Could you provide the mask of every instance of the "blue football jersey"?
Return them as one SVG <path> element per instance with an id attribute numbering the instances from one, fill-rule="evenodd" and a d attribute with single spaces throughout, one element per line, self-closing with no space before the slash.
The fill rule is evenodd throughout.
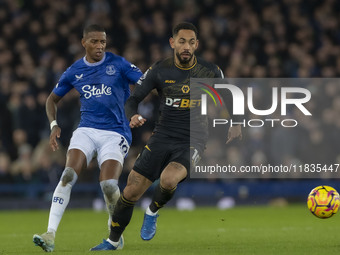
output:
<path id="1" fill-rule="evenodd" d="M 74 88 L 79 92 L 81 105 L 81 117 L 79 127 L 87 127 L 105 130 L 114 131 L 124 136 L 131 145 L 132 138 L 128 120 L 125 115 L 124 105 L 127 99 L 130 95 L 130 91 L 129 84 L 135 84 L 143 74 L 137 67 L 121 57 L 107 51 L 102 60 L 95 63 L 90 63 L 84 58 L 78 60 L 65 71 L 53 91 L 57 95 L 61 97 Z"/>

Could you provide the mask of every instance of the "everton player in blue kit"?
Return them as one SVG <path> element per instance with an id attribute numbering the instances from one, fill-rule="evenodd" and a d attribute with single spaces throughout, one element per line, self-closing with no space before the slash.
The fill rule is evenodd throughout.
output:
<path id="1" fill-rule="evenodd" d="M 127 184 L 123 191 L 121 196 L 116 205 L 112 219 L 111 229 L 109 238 L 91 250 L 114 250 L 119 249 L 121 236 L 132 216 L 134 205 L 155 180 L 159 179 L 159 183 L 155 189 L 152 201 L 145 213 L 140 235 L 143 240 L 150 240 L 155 236 L 158 212 L 173 196 L 178 184 L 186 178 L 190 169 L 190 162 L 197 162 L 204 149 L 208 137 L 207 132 L 207 119 L 201 115 L 191 118 L 189 105 L 190 97 L 190 78 L 224 78 L 221 70 L 214 64 L 195 56 L 195 51 L 198 47 L 197 30 L 192 23 L 181 23 L 173 28 L 173 35 L 170 39 L 170 45 L 174 52 L 173 56 L 155 64 L 146 72 L 139 82 L 132 95 L 127 101 L 125 107 L 127 116 L 130 120 L 130 128 L 142 126 L 147 120 L 137 113 L 138 105 L 152 89 L 156 88 L 161 99 L 160 115 L 156 124 L 153 134 L 137 159 L 128 177 Z M 241 126 L 234 126 L 229 128 L 227 143 L 234 139 L 242 137 Z M 221 90 L 221 94 L 230 113 L 233 112 L 231 95 L 224 94 Z M 199 131 L 191 134 L 190 129 Z"/>
<path id="2" fill-rule="evenodd" d="M 120 195 L 118 180 L 122 170 L 122 166 L 132 140 L 130 127 L 124 111 L 124 105 L 130 94 L 129 85 L 137 82 L 142 74 L 138 68 L 121 57 L 109 52 L 105 52 L 106 44 L 106 34 L 103 28 L 97 25 L 91 25 L 83 30 L 82 44 L 87 54 L 77 61 L 66 70 L 49 96 L 46 103 L 46 112 L 51 126 L 50 145 L 54 152 L 58 147 L 57 139 L 61 136 L 61 129 L 57 123 L 57 103 L 73 88 L 77 90 L 80 96 L 81 108 L 81 119 L 78 127 L 73 133 L 67 153 L 66 165 L 59 182 L 54 192 L 50 211 L 47 232 L 41 235 L 33 235 L 33 241 L 45 251 L 49 252 L 54 250 L 54 240 L 57 229 L 70 198 L 71 190 L 82 170 L 86 168 L 92 158 L 96 157 L 101 171 L 99 176 L 100 184 L 110 217 Z M 123 241 L 121 237 L 119 249 L 123 247 Z"/>

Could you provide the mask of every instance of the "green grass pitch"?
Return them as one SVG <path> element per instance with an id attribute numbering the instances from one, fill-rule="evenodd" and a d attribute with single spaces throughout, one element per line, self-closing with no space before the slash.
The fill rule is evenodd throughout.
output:
<path id="1" fill-rule="evenodd" d="M 318 219 L 310 213 L 305 205 L 282 207 L 238 207 L 227 210 L 220 210 L 213 208 L 200 208 L 193 211 L 178 211 L 174 209 L 165 208 L 160 212 L 157 233 L 152 241 L 142 241 L 139 235 L 143 214 L 142 210 L 136 209 L 130 224 L 124 233 L 125 241 L 125 248 L 120 251 L 94 252 L 88 251 L 92 246 L 96 245 L 108 236 L 107 225 L 107 216 L 105 212 L 95 212 L 91 210 L 67 210 L 62 221 L 57 234 L 54 254 L 110 254 L 114 253 L 123 254 L 136 254 L 140 255 L 165 254 L 193 254 L 197 255 L 202 254 L 268 254 L 272 255 L 283 254 L 339 254 L 340 250 L 340 216 L 336 215 L 329 219 Z M 33 233 L 41 233 L 45 231 L 48 219 L 48 211 L 0 211 L 0 255 L 15 254 L 45 254 L 40 247 L 35 247 L 32 241 Z"/>

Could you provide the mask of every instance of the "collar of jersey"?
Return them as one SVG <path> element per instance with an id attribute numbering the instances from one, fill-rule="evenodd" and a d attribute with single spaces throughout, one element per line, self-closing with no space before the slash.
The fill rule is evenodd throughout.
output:
<path id="1" fill-rule="evenodd" d="M 189 70 L 193 68 L 193 66 L 194 68 L 197 63 L 197 59 L 195 55 L 194 64 L 191 66 L 186 68 L 180 67 L 180 66 L 176 64 L 175 59 L 174 62 L 175 66 L 180 69 L 185 70 Z"/>
<path id="2" fill-rule="evenodd" d="M 86 56 L 83 57 L 83 60 L 86 65 L 91 66 L 97 66 L 101 64 L 105 61 L 106 55 L 105 51 L 104 54 L 103 58 L 99 61 L 94 63 L 91 63 L 86 60 Z"/>

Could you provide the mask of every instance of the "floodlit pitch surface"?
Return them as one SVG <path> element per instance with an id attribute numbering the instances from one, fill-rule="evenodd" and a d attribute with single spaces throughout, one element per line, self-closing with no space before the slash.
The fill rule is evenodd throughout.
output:
<path id="1" fill-rule="evenodd" d="M 161 211 L 158 223 L 157 235 L 150 241 L 142 241 L 139 235 L 140 227 L 142 223 L 143 213 L 140 209 L 136 209 L 131 222 L 124 234 L 125 240 L 125 246 L 123 250 L 119 251 L 99 252 L 103 254 L 136 254 L 140 255 L 147 254 L 196 254 L 262 254 L 338 254 L 340 250 L 340 216 L 336 215 L 329 219 L 318 219 L 310 213 L 304 204 L 284 207 L 272 207 L 266 206 L 256 207 L 242 206 L 227 210 L 220 210 L 213 208 L 200 208 L 193 211 L 180 211 L 166 208 Z M 68 210 L 65 214 L 57 234 L 54 254 L 88 254 L 99 253 L 87 251 L 92 247 L 96 245 L 108 236 L 107 227 L 107 216 L 105 212 L 96 212 L 89 210 Z M 45 254 L 40 247 L 35 247 L 32 241 L 33 234 L 44 232 L 46 228 L 48 217 L 48 211 L 0 211 L 0 254 Z"/>

